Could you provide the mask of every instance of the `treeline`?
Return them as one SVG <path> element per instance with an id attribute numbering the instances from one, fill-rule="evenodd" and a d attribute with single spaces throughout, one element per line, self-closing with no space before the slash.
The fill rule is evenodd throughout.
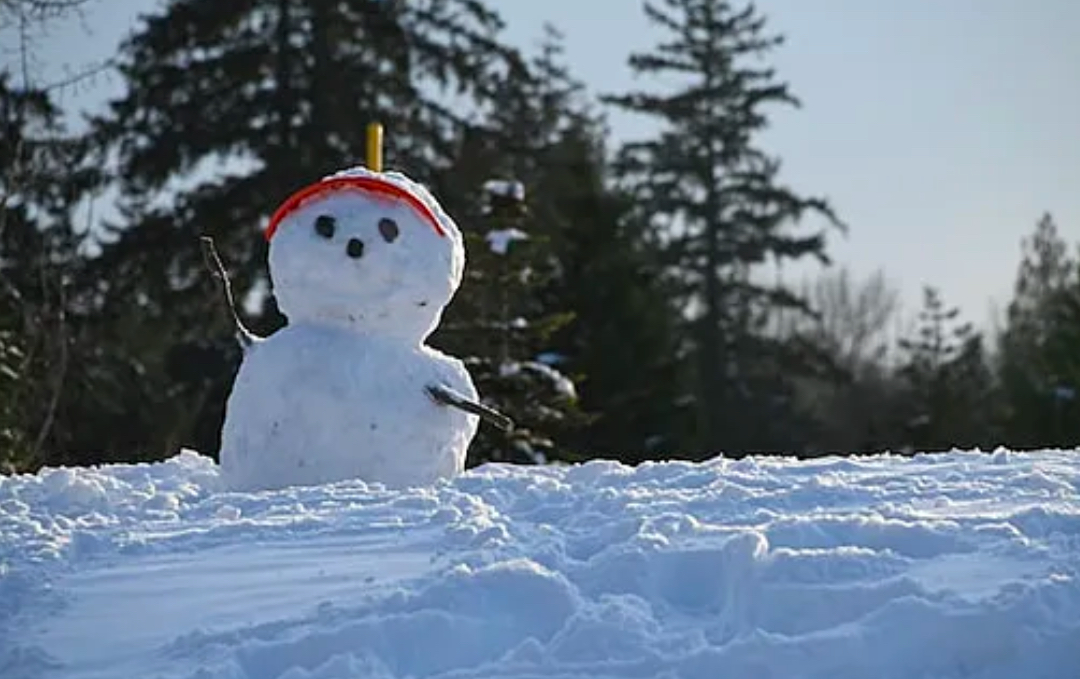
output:
<path id="1" fill-rule="evenodd" d="M 914 328 L 897 334 L 897 295 L 883 277 L 854 281 L 841 268 L 801 287 L 775 277 L 776 264 L 813 258 L 828 264 L 828 236 L 847 228 L 825 198 L 801 194 L 779 180 L 780 163 L 757 143 L 772 111 L 798 101 L 767 61 L 780 42 L 754 8 L 713 0 L 664 0 L 644 5 L 648 18 L 666 33 L 662 43 L 631 56 L 628 65 L 646 85 L 641 92 L 588 93 L 564 59 L 559 31 L 549 26 L 532 51 L 507 43 L 500 15 L 479 0 L 253 0 L 244 3 L 174 0 L 144 19 L 119 47 L 114 62 L 125 91 L 75 131 L 66 129 L 53 90 L 11 69 L 0 76 L 0 461 L 8 471 L 51 465 L 161 459 L 184 446 L 215 453 L 224 405 L 240 356 L 216 281 L 206 268 L 198 237 L 209 234 L 222 254 L 251 329 L 267 335 L 285 323 L 269 291 L 261 227 L 282 198 L 318 177 L 363 161 L 368 121 L 386 125 L 386 164 L 428 184 L 466 232 L 469 260 L 466 281 L 431 343 L 468 359 L 482 393 L 520 425 L 511 435 L 483 428 L 470 459 L 536 462 L 611 456 L 625 461 L 762 452 L 785 454 L 1076 444 L 1080 436 L 1080 266 L 1046 216 L 1024 246 L 1024 260 L 1004 325 L 993 338 L 978 333 L 930 287 Z M 655 136 L 611 147 L 603 116 L 606 110 L 631 111 L 654 121 Z M 44 17 L 78 2 L 2 0 L 7 17 Z M 105 219 L 85 217 L 106 195 L 112 208 Z"/>

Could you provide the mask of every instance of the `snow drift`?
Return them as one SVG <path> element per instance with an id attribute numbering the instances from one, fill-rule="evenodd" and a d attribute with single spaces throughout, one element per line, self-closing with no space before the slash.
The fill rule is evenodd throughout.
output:
<path id="1" fill-rule="evenodd" d="M 1080 668 L 1080 454 L 1061 450 L 1018 455 L 1002 451 L 992 455 L 959 452 L 913 457 L 833 458 L 807 462 L 765 458 L 643 465 L 634 469 L 603 461 L 572 467 L 485 467 L 430 488 L 393 491 L 357 482 L 256 493 L 222 493 L 217 466 L 188 451 L 162 464 L 55 470 L 0 481 L 0 678 L 295 679 L 431 677 L 454 678 L 755 677 L 1076 679 Z"/>

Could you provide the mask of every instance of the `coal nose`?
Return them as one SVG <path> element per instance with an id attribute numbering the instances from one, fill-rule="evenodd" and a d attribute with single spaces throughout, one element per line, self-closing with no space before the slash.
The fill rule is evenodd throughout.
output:
<path id="1" fill-rule="evenodd" d="M 360 258 L 364 252 L 364 244 L 359 238 L 352 238 L 347 242 L 346 251 L 348 256 L 355 259 Z"/>

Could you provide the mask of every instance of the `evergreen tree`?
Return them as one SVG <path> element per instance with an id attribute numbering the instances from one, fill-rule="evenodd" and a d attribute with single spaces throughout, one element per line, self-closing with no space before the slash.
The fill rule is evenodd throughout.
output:
<path id="1" fill-rule="evenodd" d="M 470 464 L 492 461 L 539 463 L 567 456 L 564 437 L 576 419 L 577 390 L 572 380 L 558 370 L 550 359 L 551 334 L 566 322 L 566 315 L 544 307 L 538 293 L 550 271 L 549 243 L 528 231 L 529 214 L 524 187 L 514 180 L 497 179 L 486 182 L 483 214 L 470 238 L 472 244 L 466 301 L 456 308 L 456 321 L 451 320 L 441 336 L 457 336 L 458 351 L 468 356 L 467 362 L 482 396 L 515 420 L 515 429 L 507 433 L 483 428 L 470 449 Z"/>
<path id="2" fill-rule="evenodd" d="M 673 290 L 662 269 L 659 252 L 650 238 L 645 224 L 634 214 L 632 197 L 607 188 L 604 150 L 595 135 L 568 135 L 557 148 L 558 161 L 551 164 L 560 171 L 550 174 L 545 195 L 552 196 L 552 207 L 567 215 L 554 243 L 561 270 L 550 293 L 574 313 L 571 322 L 557 334 L 555 348 L 566 370 L 580 378 L 581 407 L 591 418 L 574 436 L 575 448 L 588 454 L 616 457 L 628 463 L 672 455 L 688 442 L 692 414 L 679 400 L 683 366 L 676 305 L 672 304 Z"/>
<path id="3" fill-rule="evenodd" d="M 1048 432 L 1042 439 L 1042 446 L 1055 446 L 1065 448 L 1074 448 L 1080 445 L 1080 349 L 1080 269 L 1074 275 L 1073 285 L 1061 291 L 1050 310 L 1051 318 L 1056 330 L 1049 338 L 1045 346 L 1047 364 L 1052 366 L 1051 382 L 1055 385 L 1052 390 L 1050 409 L 1053 419 Z"/>
<path id="4" fill-rule="evenodd" d="M 448 164 L 471 100 L 478 106 L 489 96 L 491 70 L 517 57 L 496 40 L 502 22 L 473 0 L 420 0 L 416 2 L 259 0 L 244 3 L 173 0 L 122 44 L 118 67 L 128 89 L 94 124 L 103 162 L 112 159 L 122 196 L 120 224 L 112 225 L 95 270 L 110 285 L 100 311 L 126 327 L 124 343 L 152 394 L 138 405 L 131 421 L 148 427 L 139 433 L 140 455 L 172 454 L 178 445 L 191 445 L 205 452 L 215 451 L 225 398 L 239 356 L 215 281 L 205 271 L 198 235 L 213 236 L 228 266 L 238 298 L 256 306 L 249 323 L 258 334 L 271 333 L 284 322 L 266 293 L 265 242 L 258 231 L 282 198 L 326 173 L 363 162 L 366 123 L 377 120 L 387 125 L 386 163 L 424 181 Z M 446 104 L 451 95 L 463 102 L 460 114 Z"/>
<path id="5" fill-rule="evenodd" d="M 959 308 L 946 306 L 937 289 L 927 286 L 924 290 L 923 307 L 919 313 L 919 325 L 915 336 L 901 339 L 899 343 L 905 357 L 899 371 L 907 388 L 909 404 L 907 409 L 910 446 L 916 451 L 943 450 L 954 447 L 969 448 L 985 444 L 992 439 L 991 427 L 994 409 L 994 385 L 986 359 L 981 336 L 970 323 L 958 323 Z"/>
<path id="6" fill-rule="evenodd" d="M 1075 445 L 1080 439 L 1080 364 L 1076 347 L 1080 336 L 1080 261 L 1071 255 L 1051 215 L 1045 214 L 1038 222 L 1031 236 L 1022 242 L 1022 257 L 1014 288 L 1014 296 L 1008 307 L 1005 327 L 999 338 L 999 368 L 1006 407 L 1004 426 L 1008 444 L 1019 447 L 1036 447 L 1048 445 Z"/>
<path id="7" fill-rule="evenodd" d="M 528 61 L 513 65 L 490 82 L 499 105 L 474 122 L 456 159 L 438 181 L 449 207 L 463 225 L 469 257 L 464 283 L 436 339 L 454 353 L 467 354 L 481 393 L 520 425 L 509 437 L 490 430 L 482 430 L 471 450 L 471 463 L 493 460 L 537 461 L 569 457 L 568 436 L 582 421 L 574 380 L 560 371 L 552 349 L 553 335 L 573 318 L 562 297 L 548 294 L 563 269 L 558 253 L 553 250 L 558 232 L 566 227 L 567 215 L 554 207 L 551 179 L 565 170 L 554 152 L 569 129 L 586 123 L 576 101 L 580 88 L 557 62 L 561 51 L 559 34 L 548 27 L 539 53 Z"/>
<path id="8" fill-rule="evenodd" d="M 754 137 L 768 125 L 767 107 L 797 104 L 786 84 L 778 81 L 773 70 L 752 65 L 751 60 L 764 57 L 783 40 L 765 33 L 765 22 L 752 5 L 739 10 L 723 0 L 665 0 L 644 5 L 648 18 L 671 37 L 652 52 L 632 55 L 629 63 L 636 74 L 678 78 L 684 85 L 670 94 L 636 92 L 607 98 L 620 108 L 652 117 L 662 127 L 654 139 L 626 144 L 621 150 L 618 167 L 625 186 L 638 198 L 638 206 L 665 241 L 668 258 L 681 283 L 686 312 L 693 315 L 691 330 L 696 359 L 697 445 L 701 454 L 771 448 L 790 444 L 796 422 L 787 420 L 792 410 L 790 386 L 782 376 L 784 370 L 799 369 L 807 362 L 797 349 L 768 337 L 765 330 L 778 308 L 805 309 L 805 301 L 783 285 L 766 283 L 752 275 L 761 265 L 813 256 L 826 262 L 824 231 L 802 235 L 789 228 L 807 214 L 816 214 L 832 225 L 839 224 L 825 200 L 802 197 L 779 182 L 780 163 L 756 146 Z"/>
<path id="9" fill-rule="evenodd" d="M 448 331 L 440 334 L 456 351 L 475 355 L 483 393 L 502 399 L 501 406 L 523 420 L 530 445 L 563 460 L 603 454 L 635 462 L 677 444 L 677 343 L 673 329 L 674 309 L 664 291 L 643 223 L 630 214 L 631 199 L 609 190 L 603 138 L 605 130 L 582 88 L 563 64 L 562 35 L 548 26 L 538 52 L 522 68 L 512 69 L 492 84 L 500 104 L 471 130 L 440 192 L 450 200 L 470 200 L 457 208 L 472 246 L 466 282 L 448 316 Z M 498 227 L 503 235 L 520 234 L 504 254 L 494 255 L 486 240 L 492 216 L 477 211 L 476 188 L 492 173 L 521 181 L 527 187 L 526 210 L 512 217 L 513 224 Z M 502 331 L 486 331 L 480 321 L 509 299 L 516 324 L 510 331 L 517 340 L 510 370 L 486 370 L 479 365 L 506 352 L 498 344 Z M 520 437 L 510 446 L 488 429 L 474 447 L 477 462 L 523 446 Z M 578 399 L 568 399 L 570 378 Z"/>

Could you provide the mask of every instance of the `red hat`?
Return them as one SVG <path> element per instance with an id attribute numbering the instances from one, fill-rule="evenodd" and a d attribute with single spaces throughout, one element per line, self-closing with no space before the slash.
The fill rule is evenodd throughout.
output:
<path id="1" fill-rule="evenodd" d="M 445 237 L 446 233 L 431 207 L 411 192 L 396 183 L 368 175 L 341 175 L 330 177 L 300 189 L 287 198 L 273 214 L 264 232 L 265 238 L 269 241 L 273 236 L 281 222 L 290 214 L 301 207 L 303 203 L 328 194 L 345 190 L 357 190 L 375 194 L 382 197 L 403 200 L 416 210 L 424 220 L 430 223 L 438 235 Z"/>

